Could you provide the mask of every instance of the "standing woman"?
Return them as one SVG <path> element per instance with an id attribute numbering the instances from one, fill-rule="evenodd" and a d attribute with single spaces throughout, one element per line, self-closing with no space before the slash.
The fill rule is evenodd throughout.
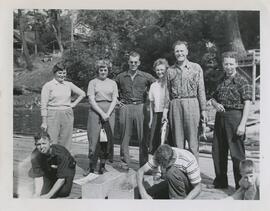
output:
<path id="1" fill-rule="evenodd" d="M 65 80 L 67 73 L 66 69 L 63 63 L 59 62 L 53 67 L 54 79 L 48 82 L 42 87 L 41 98 L 41 111 L 42 121 L 41 128 L 48 132 L 51 138 L 52 144 L 59 144 L 65 147 L 70 151 L 72 139 L 73 126 L 74 118 L 72 109 L 85 97 L 85 92 L 71 82 Z M 71 94 L 74 93 L 78 96 L 75 101 L 71 102 Z"/>
<path id="2" fill-rule="evenodd" d="M 157 81 L 151 84 L 149 92 L 150 108 L 150 115 L 149 128 L 151 128 L 151 134 L 150 139 L 149 150 L 151 154 L 155 154 L 154 153 L 161 143 L 161 132 L 162 122 L 167 121 L 168 121 L 167 116 L 167 112 L 164 112 L 165 115 L 163 117 L 163 112 L 165 108 L 165 105 L 169 99 L 166 83 L 166 73 L 169 66 L 167 60 L 163 58 L 160 58 L 154 62 L 153 68 L 158 78 Z"/>
<path id="3" fill-rule="evenodd" d="M 90 106 L 88 120 L 87 130 L 89 145 L 89 167 L 84 175 L 94 172 L 97 162 L 98 156 L 100 157 L 100 166 L 99 173 L 102 174 L 105 169 L 105 163 L 109 153 L 111 153 L 113 142 L 113 133 L 115 122 L 115 114 L 114 110 L 117 100 L 118 94 L 118 90 L 116 82 L 108 78 L 107 77 L 112 65 L 109 60 L 98 60 L 96 64 L 97 73 L 97 77 L 89 82 L 87 95 L 88 95 Z M 102 126 L 106 130 L 108 142 L 100 142 L 99 137 L 100 137 L 100 133 Z"/>

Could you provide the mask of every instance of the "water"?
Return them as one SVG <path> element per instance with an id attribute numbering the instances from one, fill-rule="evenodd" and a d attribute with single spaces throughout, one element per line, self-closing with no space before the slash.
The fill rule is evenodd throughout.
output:
<path id="1" fill-rule="evenodd" d="M 40 131 L 41 121 L 42 121 L 40 111 L 40 109 L 36 107 L 32 109 L 31 110 L 26 108 L 14 106 L 13 113 L 13 133 L 15 134 L 28 135 L 33 135 Z M 84 103 L 77 105 L 73 110 L 74 112 L 74 128 L 86 130 L 87 126 L 88 113 L 89 105 Z M 118 144 L 120 143 L 119 137 L 120 138 L 119 130 L 116 129 L 119 128 L 118 110 L 116 108 L 116 118 L 115 143 Z M 137 137 L 134 130 L 134 132 L 131 138 L 130 145 L 134 146 L 138 146 L 137 139 Z"/>
<path id="2" fill-rule="evenodd" d="M 38 108 L 29 109 L 20 107 L 14 107 L 13 118 L 13 128 L 15 134 L 32 135 L 36 133 L 40 130 L 41 122 L 41 118 L 40 109 Z M 82 105 L 78 106 L 74 109 L 74 128 L 85 129 L 86 129 L 87 125 L 88 111 L 88 106 Z"/>

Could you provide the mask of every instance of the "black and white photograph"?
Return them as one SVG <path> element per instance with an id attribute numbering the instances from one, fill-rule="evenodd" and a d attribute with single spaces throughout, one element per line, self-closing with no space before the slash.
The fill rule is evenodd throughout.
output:
<path id="1" fill-rule="evenodd" d="M 263 52 L 262 32 L 265 21 L 265 10 L 246 8 L 190 9 L 178 6 L 174 8 L 123 7 L 63 8 L 51 6 L 13 7 L 10 11 L 9 33 L 12 37 L 9 46 L 11 68 L 9 72 L 11 105 L 8 111 L 8 118 L 11 123 L 9 140 L 10 152 L 8 156 L 10 181 L 9 201 L 48 204 L 52 203 L 83 204 L 91 209 L 94 203 L 105 205 L 109 200 L 115 205 L 104 209 L 115 209 L 123 203 L 133 211 L 136 203 L 144 202 L 149 209 L 152 204 L 164 202 L 173 205 L 174 209 L 186 200 L 211 203 L 222 207 L 240 203 L 254 210 L 245 200 L 254 201 L 257 205 L 267 198 L 267 173 L 265 156 L 267 149 L 262 133 L 263 124 L 266 114 L 264 105 L 267 90 L 262 90 L 267 60 Z M 5 98 L 1 90 L 0 95 L 1 105 Z M 195 206 L 202 211 L 208 207 Z M 192 201 L 184 206 L 190 208 Z M 260 204 L 260 210 L 267 209 Z"/>

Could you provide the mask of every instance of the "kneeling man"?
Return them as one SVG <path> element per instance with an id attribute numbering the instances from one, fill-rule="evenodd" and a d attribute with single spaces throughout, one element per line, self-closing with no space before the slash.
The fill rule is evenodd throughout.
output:
<path id="1" fill-rule="evenodd" d="M 154 156 L 143 166 L 139 169 L 136 176 L 137 180 L 138 189 L 142 199 L 194 199 L 200 194 L 201 190 L 201 181 L 200 170 L 196 159 L 192 153 L 186 150 L 177 148 L 173 148 L 166 144 L 159 147 L 154 154 Z M 156 170 L 160 165 L 162 176 L 163 181 L 158 184 L 154 185 L 146 190 L 143 184 L 143 177 L 145 173 L 151 170 Z"/>
<path id="2" fill-rule="evenodd" d="M 65 197 L 69 195 L 71 191 L 73 180 L 75 174 L 75 170 L 76 162 L 69 152 L 66 148 L 60 145 L 56 144 L 51 144 L 49 134 L 43 131 L 34 137 L 36 147 L 31 155 L 31 161 L 32 167 L 29 172 L 29 176 L 35 179 L 34 185 L 35 183 L 34 197 L 46 198 L 50 198 Z"/>

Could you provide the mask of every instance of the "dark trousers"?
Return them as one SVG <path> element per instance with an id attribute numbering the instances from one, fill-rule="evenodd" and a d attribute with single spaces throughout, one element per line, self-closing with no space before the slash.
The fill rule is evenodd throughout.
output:
<path id="1" fill-rule="evenodd" d="M 233 168 L 235 184 L 236 189 L 240 188 L 239 187 L 239 181 L 241 177 L 239 169 L 239 165 L 241 160 L 245 159 L 244 137 L 236 135 L 237 129 L 242 118 L 242 110 L 228 110 L 225 112 L 217 112 L 215 119 L 214 133 L 214 137 L 212 149 L 212 153 L 214 164 L 216 177 L 214 181 L 214 186 L 224 186 L 224 187 L 228 186 L 227 170 L 228 154 L 228 150 L 230 150 L 230 153 L 233 164 Z"/>
<path id="2" fill-rule="evenodd" d="M 108 143 L 100 144 L 99 138 L 101 127 L 102 129 L 102 124 L 103 124 L 99 115 L 97 112 L 90 108 L 89 111 L 87 127 L 87 133 L 89 145 L 89 151 L 88 156 L 90 163 L 94 169 L 96 165 L 99 157 L 101 155 L 100 159 L 106 158 L 104 157 L 111 159 L 109 160 L 113 160 L 113 145 L 114 139 L 113 134 L 112 135 L 111 133 L 110 139 L 107 135 L 108 139 Z M 107 112 L 109 108 L 111 102 L 103 101 L 102 102 L 98 102 L 98 106 L 105 112 Z M 115 114 L 114 110 L 108 120 L 111 130 L 112 133 L 113 133 L 114 129 L 115 121 Z M 109 152 L 105 155 L 105 152 Z"/>
<path id="3" fill-rule="evenodd" d="M 140 104 L 136 105 L 132 104 L 127 104 L 129 105 L 125 105 L 120 108 L 120 114 L 119 118 L 120 124 L 120 132 L 121 146 L 120 153 L 122 161 L 124 161 L 128 166 L 130 163 L 129 148 L 129 144 L 132 134 L 133 127 L 135 126 L 136 131 L 138 139 L 139 149 L 139 160 L 140 166 L 144 165 L 148 160 L 148 150 L 146 136 L 147 138 L 147 131 L 144 130 L 146 124 L 145 123 L 146 105 L 144 104 Z"/>
<path id="4" fill-rule="evenodd" d="M 189 193 L 192 189 L 192 186 L 186 174 L 176 167 L 172 166 L 166 173 L 165 180 L 155 185 L 146 190 L 149 195 L 154 199 L 184 199 Z"/>
<path id="5" fill-rule="evenodd" d="M 161 143 L 161 133 L 162 121 L 161 123 L 163 113 L 161 112 L 156 112 L 153 114 L 153 118 L 151 127 L 151 131 L 149 143 L 149 152 L 150 154 L 154 154 L 154 153 L 160 145 Z M 169 126 L 168 126 L 166 131 L 165 142 L 166 143 L 170 144 L 169 141 L 170 138 L 169 133 Z"/>
<path id="6" fill-rule="evenodd" d="M 73 179 L 75 174 L 75 170 L 74 172 L 74 175 L 66 178 L 65 177 L 65 181 L 62 187 L 56 192 L 52 198 L 65 197 L 69 196 L 69 194 L 70 194 L 73 182 Z M 41 192 L 42 196 L 43 194 L 47 194 L 51 189 L 57 180 L 57 178 L 53 178 L 45 177 L 44 175 L 43 180 L 43 186 Z"/>

